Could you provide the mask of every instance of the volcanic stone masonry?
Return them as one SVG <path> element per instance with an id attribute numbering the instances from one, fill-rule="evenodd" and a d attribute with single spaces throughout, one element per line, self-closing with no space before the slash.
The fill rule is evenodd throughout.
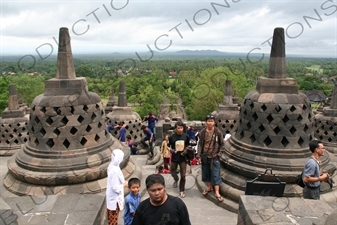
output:
<path id="1" fill-rule="evenodd" d="M 323 142 L 324 145 L 326 149 L 327 150 L 332 153 L 336 155 L 337 155 L 337 83 L 335 83 L 332 94 L 330 106 L 326 107 L 323 107 L 322 113 L 320 113 L 316 114 L 314 118 L 315 124 L 315 137 Z"/>
<path id="2" fill-rule="evenodd" d="M 45 81 L 45 93 L 37 96 L 33 101 L 30 113 L 29 130 L 29 141 L 18 151 L 17 156 L 8 160 L 8 173 L 4 180 L 5 187 L 13 193 L 21 195 L 37 195 L 61 193 L 92 193 L 99 192 L 105 189 L 106 182 L 102 181 L 107 175 L 107 168 L 110 162 L 112 150 L 118 148 L 123 149 L 125 153 L 125 160 L 120 166 L 124 167 L 129 155 L 129 148 L 122 146 L 120 142 L 109 134 L 106 128 L 104 108 L 100 98 L 97 94 L 88 91 L 86 78 L 76 78 L 70 43 L 69 32 L 67 28 L 60 28 L 56 78 Z"/>
<path id="3" fill-rule="evenodd" d="M 111 126 L 116 126 L 119 122 L 123 122 L 125 126 L 126 130 L 126 135 L 131 135 L 133 141 L 140 141 L 143 135 L 141 128 L 142 122 L 141 124 L 141 119 L 138 113 L 134 112 L 131 107 L 127 106 L 127 97 L 126 93 L 125 82 L 120 80 L 119 89 L 118 105 L 116 106 L 111 107 L 111 112 L 110 112 L 106 115 L 107 119 L 107 123 L 113 125 Z M 116 129 L 112 131 L 112 135 L 115 137 L 119 136 L 118 135 L 118 129 L 117 131 Z"/>
<path id="4" fill-rule="evenodd" d="M 28 130 L 27 126 L 28 122 L 28 118 L 26 114 L 26 110 L 25 106 L 21 107 L 19 106 L 18 95 L 15 85 L 11 84 L 9 87 L 9 100 L 8 107 L 2 112 L 0 120 L 0 156 L 8 156 L 12 155 L 18 151 L 21 147 L 21 145 L 28 141 Z"/>
<path id="5" fill-rule="evenodd" d="M 223 100 L 223 104 L 220 104 L 217 110 L 211 113 L 215 116 L 218 127 L 222 130 L 223 134 L 231 134 L 235 132 L 236 131 L 239 119 L 239 109 L 238 104 L 233 104 L 232 93 L 232 85 L 230 80 L 226 80 L 224 96 Z"/>
<path id="6" fill-rule="evenodd" d="M 287 182 L 284 196 L 299 196 L 301 192 L 294 183 L 297 175 L 300 174 L 307 159 L 311 154 L 308 145 L 310 141 L 314 139 L 314 123 L 311 106 L 309 100 L 303 93 L 299 93 L 296 80 L 291 78 L 286 78 L 285 45 L 284 32 L 284 28 L 276 28 L 274 32 L 269 65 L 268 77 L 260 77 L 257 84 L 256 90 L 251 91 L 246 95 L 240 108 L 239 124 L 237 130 L 225 144 L 225 150 L 221 158 L 224 166 L 222 169 L 222 176 L 224 183 L 223 194 L 234 201 L 238 202 L 240 195 L 244 194 L 247 180 L 252 180 L 262 173 L 268 168 L 271 168 L 281 181 Z M 332 173 L 336 168 L 337 158 L 327 152 L 321 159 L 321 167 Z M 323 191 L 330 191 L 328 186 L 324 181 L 320 189 Z M 336 201 L 335 195 L 331 195 L 331 201 Z M 266 176 L 265 179 L 270 181 L 274 178 Z"/>

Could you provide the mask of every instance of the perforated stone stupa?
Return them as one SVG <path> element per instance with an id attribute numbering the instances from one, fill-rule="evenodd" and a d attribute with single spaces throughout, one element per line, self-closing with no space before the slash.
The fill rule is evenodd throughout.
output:
<path id="1" fill-rule="evenodd" d="M 108 123 L 114 126 L 118 124 L 118 122 L 122 122 L 126 125 L 125 127 L 127 131 L 126 134 L 130 134 L 134 142 L 135 141 L 140 141 L 141 138 L 143 134 L 142 135 L 141 124 L 141 119 L 138 113 L 134 112 L 131 107 L 127 105 L 127 97 L 126 93 L 125 82 L 120 80 L 119 89 L 118 105 L 111 107 L 112 111 L 106 115 Z M 118 129 L 117 131 L 116 129 L 112 131 L 114 136 L 117 137 L 118 135 Z"/>
<path id="2" fill-rule="evenodd" d="M 80 193 L 93 193 L 103 191 L 106 184 L 105 180 L 107 173 L 107 168 L 110 162 L 111 152 L 116 148 L 124 148 L 120 143 L 108 133 L 106 129 L 104 108 L 100 98 L 97 94 L 88 91 L 86 79 L 82 77 L 76 78 L 70 43 L 69 32 L 67 28 L 60 28 L 56 78 L 45 81 L 45 93 L 35 97 L 31 108 L 29 126 L 29 140 L 18 152 L 16 156 L 8 161 L 8 173 L 4 180 L 4 184 L 11 192 L 21 195 L 34 195 Z M 129 152 L 128 147 L 125 152 Z"/>
<path id="3" fill-rule="evenodd" d="M 320 140 L 322 141 L 325 146 L 326 150 L 327 150 L 332 153 L 337 154 L 337 83 L 335 83 L 331 99 L 331 103 L 329 107 L 323 107 L 322 113 L 316 114 L 314 119 L 315 123 L 315 137 Z"/>
<path id="4" fill-rule="evenodd" d="M 113 108 L 116 104 L 115 92 L 114 89 L 113 89 L 110 96 L 108 101 L 105 107 L 105 113 L 107 114 L 112 111 L 112 106 Z"/>
<path id="5" fill-rule="evenodd" d="M 239 120 L 239 109 L 238 104 L 234 104 L 233 102 L 232 95 L 232 85 L 230 80 L 226 80 L 224 96 L 223 101 L 223 103 L 219 105 L 218 109 L 212 113 L 215 117 L 219 128 L 221 128 L 223 133 L 226 134 L 228 133 L 231 134 L 237 129 L 237 125 Z"/>
<path id="6" fill-rule="evenodd" d="M 15 85 L 11 84 L 9 87 L 9 100 L 8 107 L 2 112 L 0 120 L 0 156 L 8 156 L 12 155 L 18 151 L 21 147 L 21 145 L 25 143 L 28 139 L 28 130 L 27 126 L 28 122 L 28 118 L 26 114 L 26 110 L 25 106 L 21 107 L 19 106 L 18 95 Z"/>
<path id="7" fill-rule="evenodd" d="M 256 178 L 259 174 L 264 173 L 267 168 L 271 168 L 281 181 L 287 182 L 284 196 L 295 196 L 302 192 L 296 185 L 292 185 L 295 181 L 295 177 L 300 174 L 307 159 L 311 154 L 308 145 L 310 141 L 314 138 L 313 117 L 309 100 L 303 93 L 299 93 L 296 80 L 291 78 L 286 78 L 286 70 L 284 28 L 276 28 L 274 32 L 269 65 L 268 77 L 260 77 L 257 84 L 256 89 L 248 93 L 245 97 L 240 109 L 240 117 L 237 130 L 225 144 L 225 151 L 222 157 L 225 167 L 223 170 L 223 179 L 225 183 L 224 194 L 233 200 L 238 201 L 240 195 L 244 194 L 246 181 Z M 321 159 L 322 163 L 321 166 L 331 171 L 336 167 L 333 165 L 329 164 L 330 158 L 329 154 L 325 154 Z M 326 190 L 328 186 L 322 185 L 321 189 Z M 274 179 L 270 177 L 269 181 Z"/>

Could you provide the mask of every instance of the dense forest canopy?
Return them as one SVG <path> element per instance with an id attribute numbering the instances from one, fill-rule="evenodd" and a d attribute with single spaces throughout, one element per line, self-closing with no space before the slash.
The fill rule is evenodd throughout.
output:
<path id="1" fill-rule="evenodd" d="M 127 59 L 103 57 L 85 57 L 74 56 L 74 64 L 77 77 L 86 77 L 89 90 L 98 94 L 103 99 L 108 99 L 113 89 L 117 97 L 120 80 L 125 80 L 128 103 L 137 103 L 138 106 L 133 108 L 142 116 L 146 115 L 149 111 L 159 114 L 162 103 L 177 104 L 178 99 L 184 106 L 189 120 L 197 120 L 202 119 L 204 115 L 214 110 L 222 103 L 226 79 L 232 80 L 233 94 L 241 101 L 247 93 L 255 88 L 258 77 L 267 76 L 269 63 L 268 59 L 253 59 L 234 57 L 201 57 L 197 58 L 189 57 L 163 58 L 153 59 L 143 62 L 136 59 Z M 35 62 L 21 60 L 19 65 L 16 58 L 4 59 L 0 64 L 1 68 L 0 87 L 0 112 L 4 110 L 8 103 L 8 94 L 9 84 L 14 83 L 22 100 L 30 105 L 35 97 L 44 91 L 44 81 L 55 77 L 57 65 L 55 56 L 48 59 Z M 337 75 L 337 68 L 336 59 L 328 58 L 293 58 L 287 57 L 287 76 L 297 80 L 300 91 L 319 90 L 328 95 L 332 93 L 333 82 Z"/>

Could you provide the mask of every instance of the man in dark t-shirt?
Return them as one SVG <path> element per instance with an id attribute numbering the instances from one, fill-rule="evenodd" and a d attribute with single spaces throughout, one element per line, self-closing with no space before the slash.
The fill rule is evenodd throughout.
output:
<path id="1" fill-rule="evenodd" d="M 169 137 L 169 141 L 168 146 L 170 147 L 170 151 L 172 154 L 170 170 L 171 174 L 175 181 L 173 185 L 176 189 L 179 178 L 177 174 L 177 165 L 181 166 L 180 167 L 180 180 L 179 185 L 180 193 L 179 197 L 184 198 L 185 196 L 185 192 L 184 194 L 186 179 L 186 160 L 185 156 L 187 152 L 186 148 L 188 147 L 190 139 L 189 138 L 187 134 L 183 132 L 184 129 L 183 124 L 181 121 L 177 121 L 175 125 L 175 133 L 174 133 Z"/>
<path id="2" fill-rule="evenodd" d="M 133 225 L 143 225 L 158 224 L 183 225 L 191 225 L 188 210 L 184 202 L 180 199 L 176 197 L 167 194 L 166 191 L 165 181 L 163 176 L 159 174 L 152 174 L 147 177 L 145 182 L 148 193 L 150 197 L 140 203 L 136 210 L 133 220 Z"/>

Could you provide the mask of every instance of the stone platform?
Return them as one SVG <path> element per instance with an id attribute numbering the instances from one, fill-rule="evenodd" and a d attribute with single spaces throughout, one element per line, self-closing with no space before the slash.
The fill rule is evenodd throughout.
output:
<path id="1" fill-rule="evenodd" d="M 282 225 L 310 225 L 308 224 L 316 225 L 337 224 L 337 215 L 331 213 L 337 210 L 337 203 L 328 203 L 322 200 L 310 200 L 301 198 L 285 198 L 253 196 L 248 196 L 242 195 L 240 198 L 238 218 L 238 224 L 243 225 L 265 225 L 269 224 Z"/>

